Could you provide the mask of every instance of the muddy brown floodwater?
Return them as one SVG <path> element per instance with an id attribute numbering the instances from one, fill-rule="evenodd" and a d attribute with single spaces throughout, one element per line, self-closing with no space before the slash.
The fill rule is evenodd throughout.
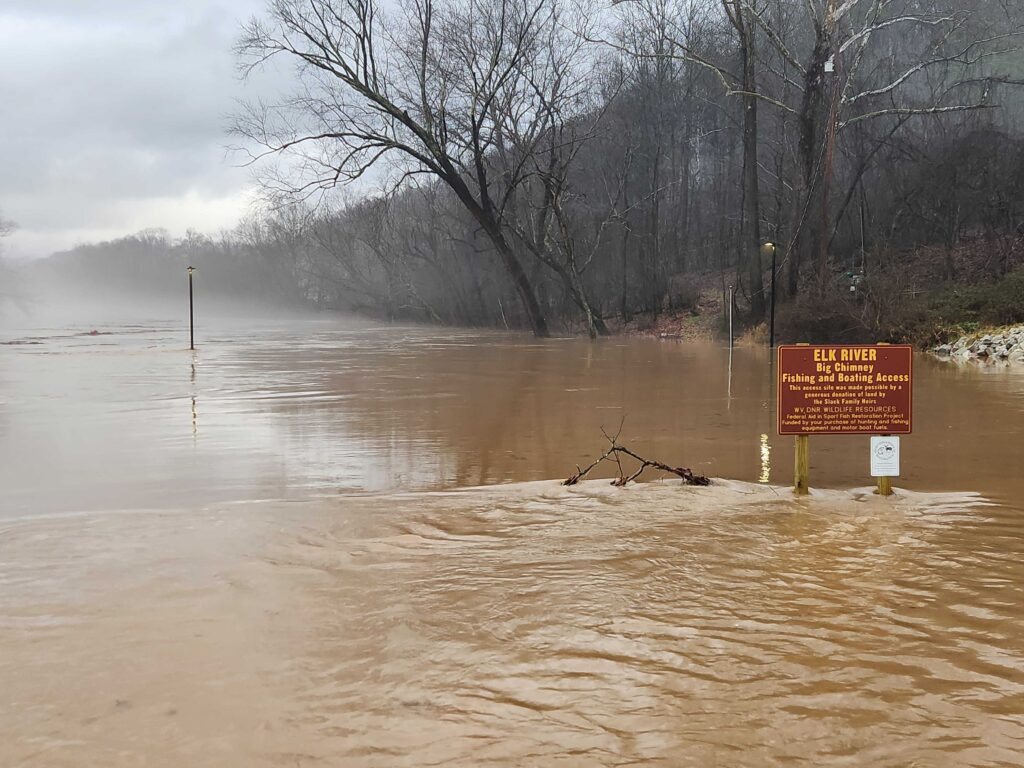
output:
<path id="1" fill-rule="evenodd" d="M 0 330 L 0 766 L 792 766 L 1012 766 L 1024 757 L 1024 372 L 916 362 L 915 434 L 904 438 L 900 495 L 887 501 L 869 494 L 867 438 L 822 437 L 811 440 L 812 484 L 822 490 L 799 502 L 784 488 L 792 480 L 792 440 L 775 436 L 770 360 L 766 350 L 722 348 L 632 339 L 535 341 L 518 335 L 306 321 L 276 327 L 224 322 L 205 330 L 194 355 L 180 329 L 169 324 Z M 602 449 L 601 429 L 619 429 L 634 449 L 724 479 L 708 490 L 664 480 L 620 490 L 599 479 L 568 490 L 554 481 Z"/>

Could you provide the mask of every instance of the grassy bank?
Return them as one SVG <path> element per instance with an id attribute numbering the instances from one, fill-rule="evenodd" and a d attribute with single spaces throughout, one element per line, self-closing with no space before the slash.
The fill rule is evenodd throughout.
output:
<path id="1" fill-rule="evenodd" d="M 802 296 L 782 307 L 779 314 L 779 336 L 783 341 L 850 342 L 882 341 L 912 343 L 922 347 L 930 347 L 989 329 L 1024 322 L 1024 269 L 1019 269 L 997 280 L 974 283 L 946 283 L 923 287 L 908 288 L 885 274 L 865 279 L 855 293 L 836 290 Z"/>

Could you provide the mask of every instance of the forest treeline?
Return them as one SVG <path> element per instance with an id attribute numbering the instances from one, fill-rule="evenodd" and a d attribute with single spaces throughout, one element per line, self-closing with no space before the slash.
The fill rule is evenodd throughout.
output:
<path id="1" fill-rule="evenodd" d="M 556 326 L 599 334 L 633 317 L 692 309 L 703 291 L 736 287 L 736 309 L 748 325 L 764 321 L 770 301 L 773 263 L 791 334 L 807 334 L 800 324 L 839 336 L 899 334 L 882 315 L 901 315 L 925 297 L 948 296 L 960 284 L 998 284 L 1022 265 L 1024 222 L 1024 8 L 1015 0 L 636 0 L 610 3 L 570 0 L 271 0 L 264 15 L 245 26 L 238 44 L 239 61 L 251 76 L 273 58 L 294 72 L 294 91 L 276 103 L 254 103 L 237 115 L 232 130 L 240 156 L 258 168 L 268 203 L 233 233 L 173 244 L 181 257 L 219 263 L 235 285 L 297 303 L 388 318 L 530 329 L 542 336 Z M 153 246 L 140 236 L 100 248 L 103 253 Z"/>
<path id="2" fill-rule="evenodd" d="M 207 312 L 219 309 L 257 312 L 270 307 L 300 309 L 312 305 L 293 254 L 279 241 L 275 241 L 255 218 L 250 218 L 231 231 L 209 236 L 191 230 L 183 237 L 173 237 L 164 229 L 149 229 L 114 240 L 80 245 L 45 258 L 15 265 L 12 296 L 29 306 L 37 301 L 66 303 L 73 306 L 94 304 L 139 307 L 183 306 L 187 289 L 187 266 L 198 269 L 195 279 L 201 294 L 217 299 L 216 305 L 204 307 Z"/>

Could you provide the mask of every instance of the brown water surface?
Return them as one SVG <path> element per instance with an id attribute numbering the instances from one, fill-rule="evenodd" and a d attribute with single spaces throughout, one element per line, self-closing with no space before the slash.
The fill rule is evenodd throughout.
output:
<path id="1" fill-rule="evenodd" d="M 0 766 L 793 765 L 1020 765 L 1024 760 L 1024 372 L 916 362 L 915 434 L 903 439 L 903 492 L 891 502 L 867 494 L 867 438 L 814 438 L 811 483 L 826 490 L 803 502 L 789 496 L 793 441 L 776 437 L 768 352 L 640 340 L 533 340 L 515 335 L 318 322 L 271 327 L 222 323 L 206 333 L 196 354 L 183 349 L 180 329 L 161 324 L 0 332 Z M 623 439 L 639 451 L 731 481 L 693 490 L 666 480 L 620 491 L 600 481 L 565 490 L 554 481 L 602 449 L 601 431 L 621 425 Z"/>

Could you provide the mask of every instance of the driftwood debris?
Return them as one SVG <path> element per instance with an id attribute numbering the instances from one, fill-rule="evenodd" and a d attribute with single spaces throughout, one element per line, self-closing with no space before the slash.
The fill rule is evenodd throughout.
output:
<path id="1" fill-rule="evenodd" d="M 711 481 L 705 476 L 694 473 L 691 469 L 683 467 L 672 467 L 660 461 L 644 458 L 628 448 L 618 443 L 619 432 L 611 436 L 601 430 L 610 445 L 608 449 L 587 467 L 582 469 L 577 465 L 577 471 L 562 483 L 566 486 L 573 486 L 580 482 L 586 475 L 604 461 L 614 461 L 618 468 L 618 475 L 611 485 L 622 487 L 638 479 L 645 470 L 650 467 L 676 475 L 682 479 L 684 484 L 698 486 L 709 486 Z M 622 467 L 622 456 L 630 457 L 640 463 L 639 468 L 628 476 Z"/>

